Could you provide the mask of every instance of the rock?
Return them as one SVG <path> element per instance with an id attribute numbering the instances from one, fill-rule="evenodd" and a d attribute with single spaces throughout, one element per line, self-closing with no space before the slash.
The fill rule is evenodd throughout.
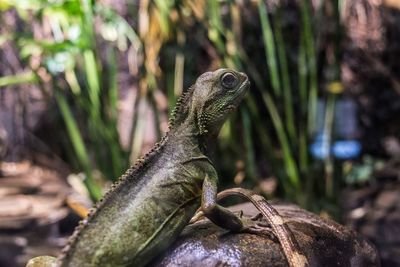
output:
<path id="1" fill-rule="evenodd" d="M 362 188 L 349 188 L 344 191 L 346 192 L 341 198 L 342 202 L 343 216 L 346 225 L 350 226 L 359 232 L 375 245 L 380 255 L 382 266 L 389 267 L 396 266 L 400 266 L 400 181 L 397 179 L 388 179 L 381 177 L 375 177 L 376 182 L 364 185 Z M 358 209 L 362 209 L 366 212 L 361 216 L 352 216 Z M 374 191 L 374 194 L 366 195 L 359 192 L 365 192 L 367 191 Z"/>
<path id="2" fill-rule="evenodd" d="M 59 223 L 62 219 L 66 218 L 70 211 L 65 205 L 66 196 L 70 189 L 66 186 L 65 179 L 59 171 L 53 168 L 34 164 L 24 161 L 19 163 L 17 162 L 8 163 L 2 162 L 0 165 L 0 266 L 25 266 L 28 259 L 38 255 L 52 255 L 57 254 L 60 248 L 59 241 Z"/>
<path id="3" fill-rule="evenodd" d="M 68 213 L 68 209 L 63 206 L 66 198 L 66 193 L 68 189 L 58 173 L 54 170 L 31 164 L 26 161 L 19 163 L 7 163 L 3 162 L 1 165 L 1 171 L 4 176 L 0 176 L 0 231 L 13 230 L 21 230 L 38 225 L 46 225 L 65 218 Z"/>
<path id="4" fill-rule="evenodd" d="M 387 209 L 391 208 L 400 202 L 400 193 L 396 190 L 389 190 L 381 192 L 375 201 L 375 205 L 379 207 Z"/>
<path id="5" fill-rule="evenodd" d="M 271 230 L 266 229 L 264 234 L 258 235 L 244 233 L 234 234 L 216 226 L 206 219 L 204 219 L 186 227 L 178 240 L 164 253 L 150 264 L 150 266 L 157 267 L 191 266 L 189 267 L 204 266 L 262 266 L 279 267 L 288 265 L 277 239 L 271 234 Z M 363 238 L 355 232 L 331 220 L 323 219 L 311 213 L 294 206 L 279 204 L 274 206 L 285 220 L 295 236 L 300 246 L 307 258 L 310 266 L 379 266 L 378 256 L 374 248 Z M 243 210 L 245 216 L 255 216 L 258 212 L 249 202 L 230 208 L 234 211 Z"/>

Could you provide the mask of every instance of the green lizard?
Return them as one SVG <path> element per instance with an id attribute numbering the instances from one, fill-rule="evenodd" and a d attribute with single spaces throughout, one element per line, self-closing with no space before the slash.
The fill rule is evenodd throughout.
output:
<path id="1" fill-rule="evenodd" d="M 140 160 L 123 175 L 86 219 L 78 226 L 59 259 L 45 256 L 32 259 L 27 266 L 116 266 L 144 266 L 153 258 L 168 247 L 178 236 L 199 207 L 206 217 L 219 226 L 234 231 L 240 231 L 248 228 L 239 217 L 217 204 L 217 173 L 208 156 L 206 144 L 210 140 L 215 138 L 229 114 L 237 108 L 249 87 L 248 77 L 242 73 L 226 69 L 219 70 L 202 74 L 188 91 L 182 95 L 175 108 L 171 117 L 169 130 L 163 138 L 144 158 Z"/>

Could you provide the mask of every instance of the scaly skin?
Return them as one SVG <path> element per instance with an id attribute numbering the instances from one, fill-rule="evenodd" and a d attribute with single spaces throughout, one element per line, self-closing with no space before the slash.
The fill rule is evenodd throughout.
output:
<path id="1" fill-rule="evenodd" d="M 232 195 L 237 195 L 241 196 L 245 198 L 253 204 L 261 213 L 268 222 L 279 241 L 283 250 L 285 256 L 290 267 L 303 267 L 310 266 L 306 257 L 302 252 L 299 246 L 293 233 L 285 221 L 278 212 L 272 205 L 267 202 L 265 198 L 249 190 L 241 188 L 231 188 L 218 193 L 217 198 L 219 200 Z"/>
<path id="2" fill-rule="evenodd" d="M 131 168 L 119 180 L 91 214 L 77 229 L 60 257 L 56 260 L 52 258 L 36 258 L 30 261 L 31 267 L 44 266 L 72 266 L 76 267 L 107 266 L 143 266 L 169 246 L 178 236 L 199 207 L 208 218 L 221 227 L 235 231 L 242 231 L 245 227 L 240 219 L 229 211 L 216 204 L 217 196 L 217 174 L 209 158 L 205 144 L 216 137 L 221 127 L 231 112 L 237 108 L 249 86 L 249 81 L 245 74 L 225 69 L 205 73 L 199 77 L 194 85 L 179 100 L 170 121 L 170 129 L 163 139 L 146 157 Z"/>

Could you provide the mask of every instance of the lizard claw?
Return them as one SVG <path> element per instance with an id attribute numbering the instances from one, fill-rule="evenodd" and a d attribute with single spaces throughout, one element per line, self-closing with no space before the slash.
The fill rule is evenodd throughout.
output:
<path id="1" fill-rule="evenodd" d="M 259 221 L 255 224 L 259 227 L 266 228 L 271 228 L 271 225 L 269 223 L 261 221 Z"/>
<path id="2" fill-rule="evenodd" d="M 269 237 L 269 239 L 276 240 L 276 237 L 273 232 L 271 228 L 269 228 L 261 227 L 257 225 L 252 225 L 254 226 L 246 227 L 240 232 L 246 233 L 258 235 L 261 235 Z"/>
<path id="3" fill-rule="evenodd" d="M 272 240 L 277 241 L 277 239 L 271 228 L 267 227 L 263 227 L 258 225 L 252 225 L 254 226 L 247 227 L 242 230 L 242 232 L 251 234 L 267 236 L 268 238 Z"/>
<path id="4" fill-rule="evenodd" d="M 270 239 L 273 240 L 277 240 L 270 225 L 266 222 L 260 221 L 255 221 L 259 219 L 260 219 L 260 215 L 262 216 L 261 214 L 257 214 L 257 215 L 250 218 L 242 218 L 243 226 L 242 230 L 239 232 L 266 236 Z"/>
<path id="5" fill-rule="evenodd" d="M 257 221 L 263 217 L 264 216 L 260 213 L 259 213 L 255 215 L 250 218 L 252 221 Z"/>
<path id="6" fill-rule="evenodd" d="M 193 216 L 189 222 L 189 224 L 192 224 L 202 219 L 203 216 L 204 218 L 204 212 L 200 210 L 201 211 L 196 212 L 194 216 Z"/>
<path id="7" fill-rule="evenodd" d="M 241 219 L 242 218 L 244 213 L 243 214 L 243 210 L 238 211 L 233 213 L 235 214 Z"/>

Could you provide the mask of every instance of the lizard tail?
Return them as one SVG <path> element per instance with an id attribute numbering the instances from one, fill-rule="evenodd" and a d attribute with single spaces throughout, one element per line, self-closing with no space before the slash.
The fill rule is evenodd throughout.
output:
<path id="1" fill-rule="evenodd" d="M 304 267 L 309 265 L 306 257 L 301 251 L 297 242 L 292 232 L 283 219 L 272 205 L 267 202 L 265 198 L 249 190 L 241 188 L 231 188 L 218 193 L 217 199 L 219 200 L 232 195 L 237 195 L 241 196 L 245 198 L 253 204 L 260 212 L 265 218 L 271 226 L 274 233 L 277 237 L 280 243 L 286 258 L 290 267 Z"/>

